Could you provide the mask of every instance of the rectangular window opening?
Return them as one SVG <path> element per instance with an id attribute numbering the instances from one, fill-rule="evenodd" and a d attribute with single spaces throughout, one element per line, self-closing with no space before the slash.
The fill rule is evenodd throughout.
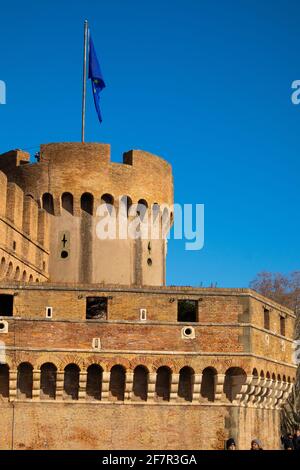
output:
<path id="1" fill-rule="evenodd" d="M 86 319 L 101 320 L 107 320 L 108 306 L 108 301 L 107 297 L 87 297 L 86 300 Z"/>
<path id="2" fill-rule="evenodd" d="M 270 312 L 269 310 L 265 308 L 264 311 L 264 329 L 265 329 L 269 330 L 270 328 Z"/>
<path id="3" fill-rule="evenodd" d="M 182 322 L 197 322 L 198 320 L 198 301 L 196 300 L 191 300 L 187 299 L 189 300 L 178 300 L 178 312 L 177 321 Z"/>
<path id="4" fill-rule="evenodd" d="M 14 296 L 12 295 L 5 294 L 1 294 L 0 297 L 0 316 L 13 316 L 13 302 Z"/>
<path id="5" fill-rule="evenodd" d="M 281 316 L 280 317 L 280 334 L 283 336 L 285 336 L 286 333 L 285 328 L 285 319 L 286 321 L 285 317 Z"/>

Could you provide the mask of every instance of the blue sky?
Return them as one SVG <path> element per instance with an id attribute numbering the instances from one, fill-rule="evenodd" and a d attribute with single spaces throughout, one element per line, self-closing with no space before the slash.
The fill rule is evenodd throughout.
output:
<path id="1" fill-rule="evenodd" d="M 0 105 L 0 153 L 12 148 L 26 148 L 33 154 L 41 142 L 80 141 L 82 53 L 82 36 L 83 20 L 88 17 L 107 87 L 102 94 L 103 124 L 99 126 L 92 102 L 91 91 L 88 87 L 86 140 L 111 143 L 113 161 L 120 161 L 123 152 L 132 148 L 144 149 L 166 158 L 173 165 L 176 203 L 205 203 L 205 247 L 200 251 L 185 251 L 183 241 L 170 241 L 168 257 L 168 283 L 183 285 L 208 285 L 212 282 L 225 287 L 246 287 L 258 271 L 265 270 L 287 272 L 300 269 L 299 250 L 300 106 L 293 105 L 290 98 L 292 81 L 300 78 L 300 2 L 291 0 L 143 0 L 18 1 L 1 3 L 0 18 L 0 78 L 7 84 L 7 105 Z"/>

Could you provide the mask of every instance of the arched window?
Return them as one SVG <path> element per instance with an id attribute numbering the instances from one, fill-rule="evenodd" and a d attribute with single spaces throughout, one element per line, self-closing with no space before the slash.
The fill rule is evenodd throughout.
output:
<path id="1" fill-rule="evenodd" d="M 156 395 L 156 400 L 159 401 L 169 401 L 170 395 L 171 374 L 171 370 L 167 367 L 165 366 L 161 366 L 157 371 L 156 385 L 155 389 Z"/>
<path id="2" fill-rule="evenodd" d="M 53 196 L 49 193 L 44 193 L 42 197 L 42 208 L 47 212 L 52 215 L 54 215 L 54 205 Z"/>
<path id="3" fill-rule="evenodd" d="M 6 276 L 9 278 L 12 276 L 13 269 L 13 265 L 11 261 L 8 266 L 8 268 Z"/>
<path id="4" fill-rule="evenodd" d="M 65 367 L 64 372 L 64 399 L 69 400 L 76 400 L 78 399 L 79 387 L 79 376 L 80 372 L 79 367 L 75 364 L 70 364 Z"/>
<path id="5" fill-rule="evenodd" d="M 201 392 L 200 390 L 201 397 L 210 402 L 213 402 L 215 399 L 215 380 L 217 373 L 215 369 L 211 367 L 208 367 L 203 370 L 202 377 L 201 388 Z"/>
<path id="6" fill-rule="evenodd" d="M 30 399 L 32 398 L 33 376 L 33 368 L 31 364 L 29 363 L 22 363 L 18 366 L 17 375 L 17 397 L 20 399 Z"/>
<path id="7" fill-rule="evenodd" d="M 29 282 L 33 282 L 33 276 L 32 273 L 29 277 Z"/>
<path id="8" fill-rule="evenodd" d="M 3 398 L 5 399 L 9 397 L 9 369 L 8 365 L 4 364 L 0 364 L 0 401 L 2 397 Z"/>
<path id="9" fill-rule="evenodd" d="M 148 214 L 148 204 L 146 200 L 142 199 L 141 198 L 138 202 L 137 207 L 137 214 L 139 217 L 141 221 L 145 221 Z"/>
<path id="10" fill-rule="evenodd" d="M 133 399 L 137 401 L 139 400 L 144 401 L 148 400 L 147 399 L 148 379 L 148 370 L 143 366 L 138 366 L 134 369 L 133 386 Z"/>
<path id="11" fill-rule="evenodd" d="M 130 197 L 125 195 L 121 197 L 120 202 L 120 210 L 123 216 L 125 216 L 126 215 L 128 217 L 130 209 L 132 205 L 132 201 Z"/>
<path id="12" fill-rule="evenodd" d="M 6 265 L 6 261 L 4 257 L 2 257 L 0 267 L 0 277 L 4 276 L 5 272 Z"/>
<path id="13" fill-rule="evenodd" d="M 26 282 L 27 276 L 27 274 L 25 270 L 24 269 L 22 276 L 22 281 L 25 282 Z"/>
<path id="14" fill-rule="evenodd" d="M 106 193 L 101 196 L 101 204 L 106 206 L 106 209 L 109 214 L 112 214 L 113 210 L 114 203 L 114 199 L 112 195 Z"/>
<path id="15" fill-rule="evenodd" d="M 245 384 L 246 380 L 246 374 L 244 370 L 240 368 L 236 367 L 232 367 L 227 370 L 225 374 L 224 388 L 224 392 L 227 398 L 231 402 L 235 400 L 243 385 Z"/>
<path id="16" fill-rule="evenodd" d="M 41 370 L 41 388 L 40 393 L 41 399 L 55 399 L 56 393 L 56 385 L 57 369 L 55 365 L 51 363 L 46 363 L 42 365 Z"/>
<path id="17" fill-rule="evenodd" d="M 66 192 L 62 194 L 62 208 L 66 211 L 73 215 L 73 196 L 71 193 L 67 192 Z"/>
<path id="18" fill-rule="evenodd" d="M 92 194 L 88 193 L 84 193 L 81 197 L 81 210 L 88 214 L 93 215 L 94 207 L 94 198 Z"/>
<path id="19" fill-rule="evenodd" d="M 116 401 L 122 401 L 124 400 L 125 388 L 125 371 L 123 367 L 119 365 L 116 365 L 112 367 L 110 377 L 110 383 L 109 387 L 110 395 L 111 400 Z"/>
<path id="20" fill-rule="evenodd" d="M 100 400 L 101 398 L 102 386 L 102 376 L 103 372 L 102 368 L 98 365 L 97 364 L 93 364 L 88 367 L 87 372 L 87 380 L 86 391 L 87 399 L 96 400 Z"/>
<path id="21" fill-rule="evenodd" d="M 14 279 L 18 281 L 20 278 L 20 270 L 19 265 L 16 269 Z"/>
<path id="22" fill-rule="evenodd" d="M 187 401 L 191 402 L 193 397 L 193 382 L 194 370 L 189 367 L 185 366 L 180 370 L 179 379 L 178 395 L 179 399 L 183 401 Z"/>

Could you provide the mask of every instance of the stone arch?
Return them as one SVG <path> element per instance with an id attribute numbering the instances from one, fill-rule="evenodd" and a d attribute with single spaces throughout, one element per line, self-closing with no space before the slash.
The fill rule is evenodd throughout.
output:
<path id="1" fill-rule="evenodd" d="M 61 361 L 55 356 L 50 355 L 52 354 L 43 354 L 36 359 L 35 364 L 35 369 L 40 370 L 41 370 L 42 365 L 45 364 L 49 363 L 54 365 L 57 370 L 57 371 L 62 370 L 65 368 L 60 369 Z"/>
<path id="2" fill-rule="evenodd" d="M 24 270 L 22 276 L 22 282 L 26 282 L 27 277 L 27 273 L 26 270 Z"/>
<path id="3" fill-rule="evenodd" d="M 125 371 L 130 370 L 130 362 L 128 359 L 121 357 L 118 356 L 114 358 L 110 358 L 105 360 L 107 369 L 107 371 L 110 371 L 114 365 L 119 365 L 123 367 Z"/>
<path id="4" fill-rule="evenodd" d="M 224 393 L 227 399 L 231 402 L 233 402 L 241 391 L 242 387 L 246 382 L 247 377 L 246 373 L 243 368 L 237 367 L 232 367 L 227 370 L 225 374 L 224 389 Z"/>
<path id="5" fill-rule="evenodd" d="M 133 387 L 132 396 L 133 400 L 138 401 L 147 401 L 148 386 L 149 370 L 143 365 L 137 365 L 134 370 L 133 381 Z"/>
<path id="6" fill-rule="evenodd" d="M 29 282 L 33 282 L 33 276 L 31 273 L 29 277 Z"/>
<path id="7" fill-rule="evenodd" d="M 92 364 L 88 366 L 87 371 L 86 395 L 87 400 L 101 400 L 102 388 L 102 382 L 103 368 L 98 364 Z"/>
<path id="8" fill-rule="evenodd" d="M 252 374 L 254 377 L 258 377 L 258 372 L 256 368 L 254 368 L 252 372 Z"/>
<path id="9" fill-rule="evenodd" d="M 110 375 L 109 392 L 110 400 L 113 401 L 122 401 L 124 400 L 125 392 L 126 372 L 125 368 L 121 365 L 120 364 L 116 364 L 111 368 Z"/>
<path id="10" fill-rule="evenodd" d="M 40 369 L 41 370 L 40 393 L 40 397 L 43 401 L 43 399 L 55 399 L 56 393 L 57 370 L 57 367 L 52 363 L 48 362 L 43 364 Z"/>
<path id="11" fill-rule="evenodd" d="M 276 381 L 276 376 L 274 372 L 272 374 L 272 380 L 275 381 Z"/>
<path id="12" fill-rule="evenodd" d="M 67 365 L 64 369 L 64 389 L 63 398 L 66 400 L 78 400 L 79 392 L 79 381 L 80 369 L 78 365 L 74 363 L 72 363 Z"/>
<path id="13" fill-rule="evenodd" d="M 129 368 L 128 366 L 129 370 L 134 371 L 134 369 L 138 366 L 142 366 L 146 368 L 149 372 L 154 372 L 153 364 L 150 358 L 151 357 L 147 357 L 139 356 L 134 358 L 130 361 Z"/>
<path id="14" fill-rule="evenodd" d="M 44 193 L 42 197 L 42 208 L 47 212 L 52 215 L 54 215 L 54 202 L 53 195 L 49 193 Z"/>
<path id="15" fill-rule="evenodd" d="M 281 379 L 281 376 L 278 372 L 277 377 L 277 379 L 280 383 Z"/>
<path id="16" fill-rule="evenodd" d="M 202 398 L 210 402 L 214 402 L 215 398 L 215 385 L 217 373 L 217 371 L 214 367 L 208 366 L 203 370 L 202 375 L 200 394 Z"/>
<path id="17" fill-rule="evenodd" d="M 61 203 L 62 209 L 63 209 L 67 212 L 72 215 L 74 214 L 74 198 L 72 193 L 68 192 L 64 192 L 61 197 Z"/>
<path id="18" fill-rule="evenodd" d="M 157 369 L 156 383 L 155 386 L 155 400 L 158 401 L 169 401 L 170 397 L 170 393 L 171 383 L 172 372 L 170 368 L 166 366 L 162 366 Z"/>
<path id="19" fill-rule="evenodd" d="M 66 367 L 66 366 L 70 364 L 74 364 L 78 366 L 79 370 L 84 370 L 84 360 L 78 356 L 77 356 L 70 355 L 66 356 L 62 359 L 61 360 L 60 358 L 58 370 L 63 371 Z"/>
<path id="20" fill-rule="evenodd" d="M 193 396 L 193 381 L 195 372 L 192 368 L 188 366 L 184 366 L 184 367 L 180 369 L 179 375 L 178 396 L 179 400 L 183 401 L 192 402 Z"/>
<path id="21" fill-rule="evenodd" d="M 154 371 L 158 372 L 157 371 L 159 368 L 164 366 L 170 369 L 171 373 L 174 373 L 175 371 L 175 367 L 174 362 L 173 362 L 168 358 L 159 358 L 159 359 L 155 361 L 153 365 Z"/>
<path id="22" fill-rule="evenodd" d="M 33 381 L 33 367 L 31 363 L 27 362 L 23 362 L 18 365 L 17 372 L 17 398 L 20 399 L 31 399 L 32 397 Z"/>

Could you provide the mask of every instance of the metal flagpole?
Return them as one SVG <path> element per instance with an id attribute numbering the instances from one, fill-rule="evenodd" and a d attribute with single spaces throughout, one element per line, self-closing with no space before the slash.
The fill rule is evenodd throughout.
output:
<path id="1" fill-rule="evenodd" d="M 84 46 L 83 67 L 83 84 L 82 105 L 82 133 L 81 137 L 82 143 L 84 143 L 85 137 L 85 120 L 86 98 L 86 89 L 87 67 L 87 49 L 88 27 L 88 22 L 86 19 L 84 22 Z"/>

